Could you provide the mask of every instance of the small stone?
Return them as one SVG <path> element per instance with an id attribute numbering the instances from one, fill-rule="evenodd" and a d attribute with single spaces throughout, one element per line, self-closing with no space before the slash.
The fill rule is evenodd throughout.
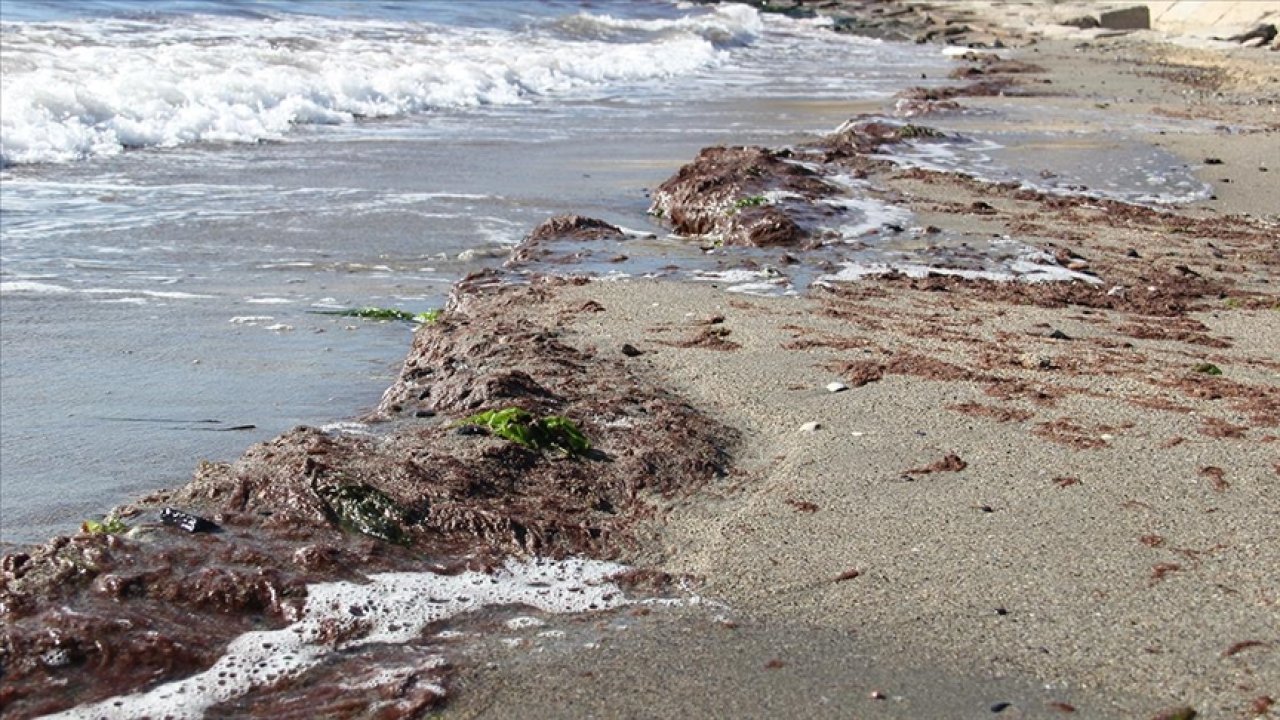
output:
<path id="1" fill-rule="evenodd" d="M 23 573 L 23 566 L 30 560 L 30 556 L 25 553 L 13 553 L 15 554 L 5 555 L 0 562 L 0 571 L 14 578 L 20 578 Z"/>
<path id="2" fill-rule="evenodd" d="M 1223 160 L 1219 158 L 1215 157 L 1206 157 L 1203 161 L 1205 165 L 1223 165 Z"/>
<path id="3" fill-rule="evenodd" d="M 189 533 L 205 533 L 214 532 L 219 529 L 217 525 L 205 518 L 170 507 L 166 507 L 161 510 L 161 520 L 163 524 L 181 529 Z"/>
<path id="4" fill-rule="evenodd" d="M 622 354 L 628 357 L 636 357 L 644 353 L 633 345 L 628 343 L 622 345 L 621 350 Z"/>
<path id="5" fill-rule="evenodd" d="M 1052 358 L 1048 356 L 1035 353 L 1025 353 L 1019 356 L 1019 363 L 1025 368 L 1043 370 L 1052 369 L 1054 365 Z"/>
<path id="6" fill-rule="evenodd" d="M 799 431 L 805 433 L 814 433 L 822 427 L 820 423 L 816 422 L 807 422 L 800 426 Z"/>
<path id="7" fill-rule="evenodd" d="M 869 695 L 870 698 L 874 700 L 883 700 L 887 699 L 887 695 L 883 692 L 879 690 L 873 690 Z"/>
<path id="8" fill-rule="evenodd" d="M 848 386 L 843 383 L 836 381 L 837 382 L 832 382 L 826 385 L 826 391 L 833 393 L 837 393 L 843 391 L 848 390 Z"/>
<path id="9" fill-rule="evenodd" d="M 990 709 L 992 713 L 1001 713 L 1012 706 L 1012 704 L 1008 702 L 997 702 L 992 705 Z"/>
<path id="10" fill-rule="evenodd" d="M 1101 13 L 1098 17 L 1100 27 L 1111 30 L 1143 30 L 1150 29 L 1150 12 L 1147 6 L 1142 5 L 1135 6 Z"/>

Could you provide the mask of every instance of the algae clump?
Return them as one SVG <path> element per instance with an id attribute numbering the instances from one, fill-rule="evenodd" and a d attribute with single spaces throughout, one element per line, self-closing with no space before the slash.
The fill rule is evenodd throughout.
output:
<path id="1" fill-rule="evenodd" d="M 130 528 L 116 516 L 108 516 L 99 521 L 91 520 L 86 520 L 82 523 L 81 530 L 86 533 L 95 535 L 100 534 L 121 534 L 127 532 Z"/>
<path id="2" fill-rule="evenodd" d="M 368 306 L 366 307 L 327 311 L 317 311 L 317 314 L 335 315 L 343 317 L 352 317 L 385 321 L 395 320 L 423 324 L 435 323 L 443 312 L 439 309 L 433 309 L 418 313 L 412 313 L 397 309 Z"/>
<path id="3" fill-rule="evenodd" d="M 928 138 L 938 138 L 945 137 L 944 133 L 929 127 L 911 124 L 902 125 L 898 132 L 898 138 L 903 139 Z"/>
<path id="4" fill-rule="evenodd" d="M 553 415 L 535 419 L 531 413 L 519 407 L 509 407 L 499 410 L 491 410 L 468 417 L 460 424 L 483 427 L 493 434 L 531 449 L 542 451 L 558 451 L 567 456 L 583 455 L 592 448 L 588 439 L 575 423 L 565 417 Z"/>
<path id="5" fill-rule="evenodd" d="M 323 486 L 314 489 L 342 527 L 385 541 L 400 544 L 408 543 L 402 527 L 404 520 L 404 513 L 393 500 L 377 489 L 366 484 Z"/>

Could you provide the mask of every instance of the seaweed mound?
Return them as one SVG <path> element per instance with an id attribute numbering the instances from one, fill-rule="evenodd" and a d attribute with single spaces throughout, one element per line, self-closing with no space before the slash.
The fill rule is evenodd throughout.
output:
<path id="1" fill-rule="evenodd" d="M 435 323 L 421 326 L 406 362 L 365 433 L 333 433 L 302 426 L 250 449 L 233 464 L 203 463 L 187 486 L 142 500 L 89 532 L 6 557 L 0 567 L 0 665 L 0 701 L 14 717 L 33 716 L 153 685 L 209 666 L 232 638 L 251 630 L 282 627 L 298 619 L 311 583 L 363 579 L 373 572 L 425 569 L 448 574 L 467 567 L 485 569 L 510 554 L 619 556 L 630 546 L 641 523 L 655 518 L 667 498 L 694 491 L 723 471 L 732 431 L 629 371 L 626 359 L 605 359 L 562 335 L 553 293 L 545 286 L 496 285 L 473 278 L 458 285 L 458 301 Z M 555 443 L 519 443 L 474 418 L 539 416 Z M 319 687 L 302 679 L 296 686 L 264 690 L 306 702 Z M 417 707 L 437 701 L 398 684 L 389 695 Z M 353 656 L 343 672 L 369 672 L 387 658 Z M 370 716 L 373 706 L 354 696 L 341 699 L 348 716 Z M 171 505 L 192 521 L 184 527 L 162 521 Z M 436 684 L 444 670 L 422 667 L 422 683 Z M 567 445 L 572 452 L 553 453 L 541 446 Z"/>
<path id="2" fill-rule="evenodd" d="M 833 195 L 833 188 L 810 169 L 792 160 L 790 150 L 771 150 L 755 146 L 739 147 L 716 146 L 703 149 L 696 158 L 659 186 L 654 192 L 650 212 L 666 221 L 677 233 L 694 236 L 712 236 L 724 245 L 766 247 L 807 247 L 819 244 L 818 239 L 787 212 L 770 202 L 767 193 L 777 197 L 794 197 L 808 200 Z"/>

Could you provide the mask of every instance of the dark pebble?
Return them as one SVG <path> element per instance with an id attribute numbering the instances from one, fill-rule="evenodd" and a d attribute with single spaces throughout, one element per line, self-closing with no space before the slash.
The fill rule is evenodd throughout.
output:
<path id="1" fill-rule="evenodd" d="M 1204 164 L 1209 165 L 1222 165 L 1223 161 L 1219 158 L 1213 157 L 1208 157 L 1204 159 Z"/>
<path id="2" fill-rule="evenodd" d="M 208 519 L 170 507 L 166 507 L 161 510 L 161 520 L 163 524 L 181 529 L 189 533 L 209 533 L 218 531 L 219 527 Z"/>
<path id="3" fill-rule="evenodd" d="M 643 354 L 643 351 L 628 343 L 621 346 L 621 350 L 622 354 L 628 357 L 636 357 Z"/>
<path id="4" fill-rule="evenodd" d="M 1008 702 L 997 702 L 990 707 L 991 713 L 1001 713 L 1012 706 L 1012 704 Z"/>
<path id="5" fill-rule="evenodd" d="M 436 415 L 435 411 L 427 409 L 419 409 L 414 411 L 414 416 L 418 418 L 426 418 L 433 417 Z"/>
<path id="6" fill-rule="evenodd" d="M 455 434 L 460 436 L 481 435 L 488 434 L 485 428 L 477 425 L 462 425 L 455 430 Z"/>
<path id="7" fill-rule="evenodd" d="M 1072 338 L 1062 331 L 1057 329 L 1055 329 L 1047 336 L 1051 339 L 1062 340 L 1072 340 Z"/>
<path id="8" fill-rule="evenodd" d="M 1006 616 L 1010 613 L 1005 607 L 999 607 L 995 609 L 996 614 L 1000 616 Z"/>
<path id="9" fill-rule="evenodd" d="M 0 570 L 16 578 L 21 577 L 23 570 L 23 566 L 30 560 L 30 556 L 25 553 L 14 553 L 3 557 L 0 561 Z"/>

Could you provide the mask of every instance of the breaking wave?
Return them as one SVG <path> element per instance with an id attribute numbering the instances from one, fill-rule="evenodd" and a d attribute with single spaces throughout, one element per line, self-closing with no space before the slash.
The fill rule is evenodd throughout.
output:
<path id="1" fill-rule="evenodd" d="M 435 23 L 286 16 L 255 17 L 206 15 L 154 16 L 50 22 L 7 22 L 0 26 L 4 71 L 0 84 L 0 164 L 56 163 L 118 153 L 127 148 L 167 147 L 200 142 L 255 142 L 280 139 L 297 126 L 348 124 L 360 118 L 398 117 L 440 109 L 529 103 L 539 98 L 590 94 L 713 68 L 725 62 L 732 48 L 752 43 L 762 30 L 759 16 L 747 6 L 732 6 L 675 19 L 624 19 L 585 13 L 510 29 L 453 26 Z"/>

